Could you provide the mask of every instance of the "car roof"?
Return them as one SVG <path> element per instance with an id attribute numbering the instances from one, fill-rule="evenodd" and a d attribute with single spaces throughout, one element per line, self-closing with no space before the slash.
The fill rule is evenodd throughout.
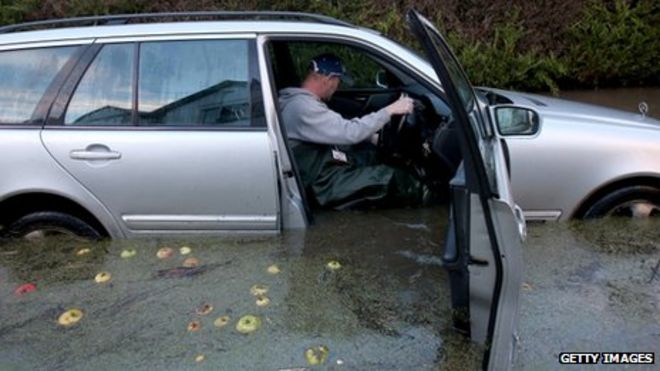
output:
<path id="1" fill-rule="evenodd" d="M 93 16 L 36 21 L 0 27 L 0 45 L 73 40 L 84 38 L 104 38 L 153 36 L 178 34 L 189 35 L 208 33 L 229 33 L 290 32 L 342 34 L 348 31 L 359 31 L 378 34 L 376 31 L 360 28 L 346 22 L 322 15 L 297 12 L 203 11 L 197 12 L 154 13 L 109 15 L 103 16 Z"/>
<path id="2" fill-rule="evenodd" d="M 270 20 L 309 21 L 320 23 L 333 24 L 353 27 L 352 24 L 330 17 L 318 14 L 300 12 L 280 11 L 194 11 L 190 12 L 167 12 L 106 15 L 86 16 L 67 18 L 60 18 L 32 21 L 0 27 L 0 33 L 13 32 L 35 28 L 51 28 L 62 27 L 66 25 L 112 25 L 132 23 L 154 23 L 154 20 L 177 20 L 181 21 L 198 20 L 251 20 Z"/>
<path id="3" fill-rule="evenodd" d="M 137 37 L 145 36 L 174 35 L 187 35 L 217 33 L 227 34 L 236 33 L 246 34 L 263 33 L 289 33 L 349 35 L 355 37 L 381 35 L 377 32 L 369 29 L 307 22 L 259 21 L 232 21 L 173 22 L 103 26 L 71 27 L 48 30 L 29 31 L 0 34 L 0 45 L 7 45 L 31 43 L 41 43 L 82 39 L 96 38 Z"/>

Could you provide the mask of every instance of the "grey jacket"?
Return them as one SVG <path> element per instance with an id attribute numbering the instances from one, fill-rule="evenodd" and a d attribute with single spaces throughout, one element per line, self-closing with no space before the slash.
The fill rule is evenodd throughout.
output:
<path id="1" fill-rule="evenodd" d="M 348 120 L 330 109 L 317 97 L 306 89 L 300 88 L 286 88 L 281 90 L 279 99 L 281 114 L 289 139 L 295 139 L 313 143 L 335 145 L 345 145 L 356 144 L 365 140 L 384 126 L 390 119 L 390 114 L 384 109 L 361 117 Z"/>

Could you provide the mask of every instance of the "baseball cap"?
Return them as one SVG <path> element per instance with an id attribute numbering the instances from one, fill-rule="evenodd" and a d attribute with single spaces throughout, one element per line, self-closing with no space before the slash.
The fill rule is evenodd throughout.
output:
<path id="1" fill-rule="evenodd" d="M 344 82 L 348 84 L 352 84 L 352 79 L 346 71 L 340 58 L 330 52 L 325 54 L 322 54 L 315 57 L 310 61 L 310 71 L 328 76 L 335 76 L 340 78 Z"/>

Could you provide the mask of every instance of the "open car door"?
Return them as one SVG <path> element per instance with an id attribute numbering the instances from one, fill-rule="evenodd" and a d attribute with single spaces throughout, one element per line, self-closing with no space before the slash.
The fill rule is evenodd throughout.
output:
<path id="1" fill-rule="evenodd" d="M 448 100 L 459 136 L 463 162 L 451 183 L 451 216 L 443 260 L 448 271 L 451 290 L 454 327 L 469 336 L 473 341 L 486 345 L 482 368 L 490 370 L 511 369 L 514 355 L 522 268 L 521 243 L 525 234 L 525 223 L 520 209 L 514 204 L 511 194 L 506 164 L 501 144 L 494 134 L 484 103 L 478 101 L 473 89 L 453 54 L 440 34 L 430 22 L 412 9 L 407 15 L 409 25 L 425 50 L 442 86 L 437 88 L 436 93 Z"/>

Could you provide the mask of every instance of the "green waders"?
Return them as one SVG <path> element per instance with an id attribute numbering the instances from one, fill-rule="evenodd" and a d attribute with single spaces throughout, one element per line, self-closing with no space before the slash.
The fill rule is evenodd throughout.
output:
<path id="1" fill-rule="evenodd" d="M 307 194 L 315 204 L 323 208 L 329 208 L 342 209 L 360 207 L 416 206 L 422 204 L 423 190 L 421 182 L 411 174 L 402 169 L 383 164 L 378 161 L 374 150 L 343 150 L 342 153 L 346 155 L 348 161 L 340 161 L 333 157 L 333 146 L 297 141 L 290 141 L 292 149 L 303 185 Z"/>

